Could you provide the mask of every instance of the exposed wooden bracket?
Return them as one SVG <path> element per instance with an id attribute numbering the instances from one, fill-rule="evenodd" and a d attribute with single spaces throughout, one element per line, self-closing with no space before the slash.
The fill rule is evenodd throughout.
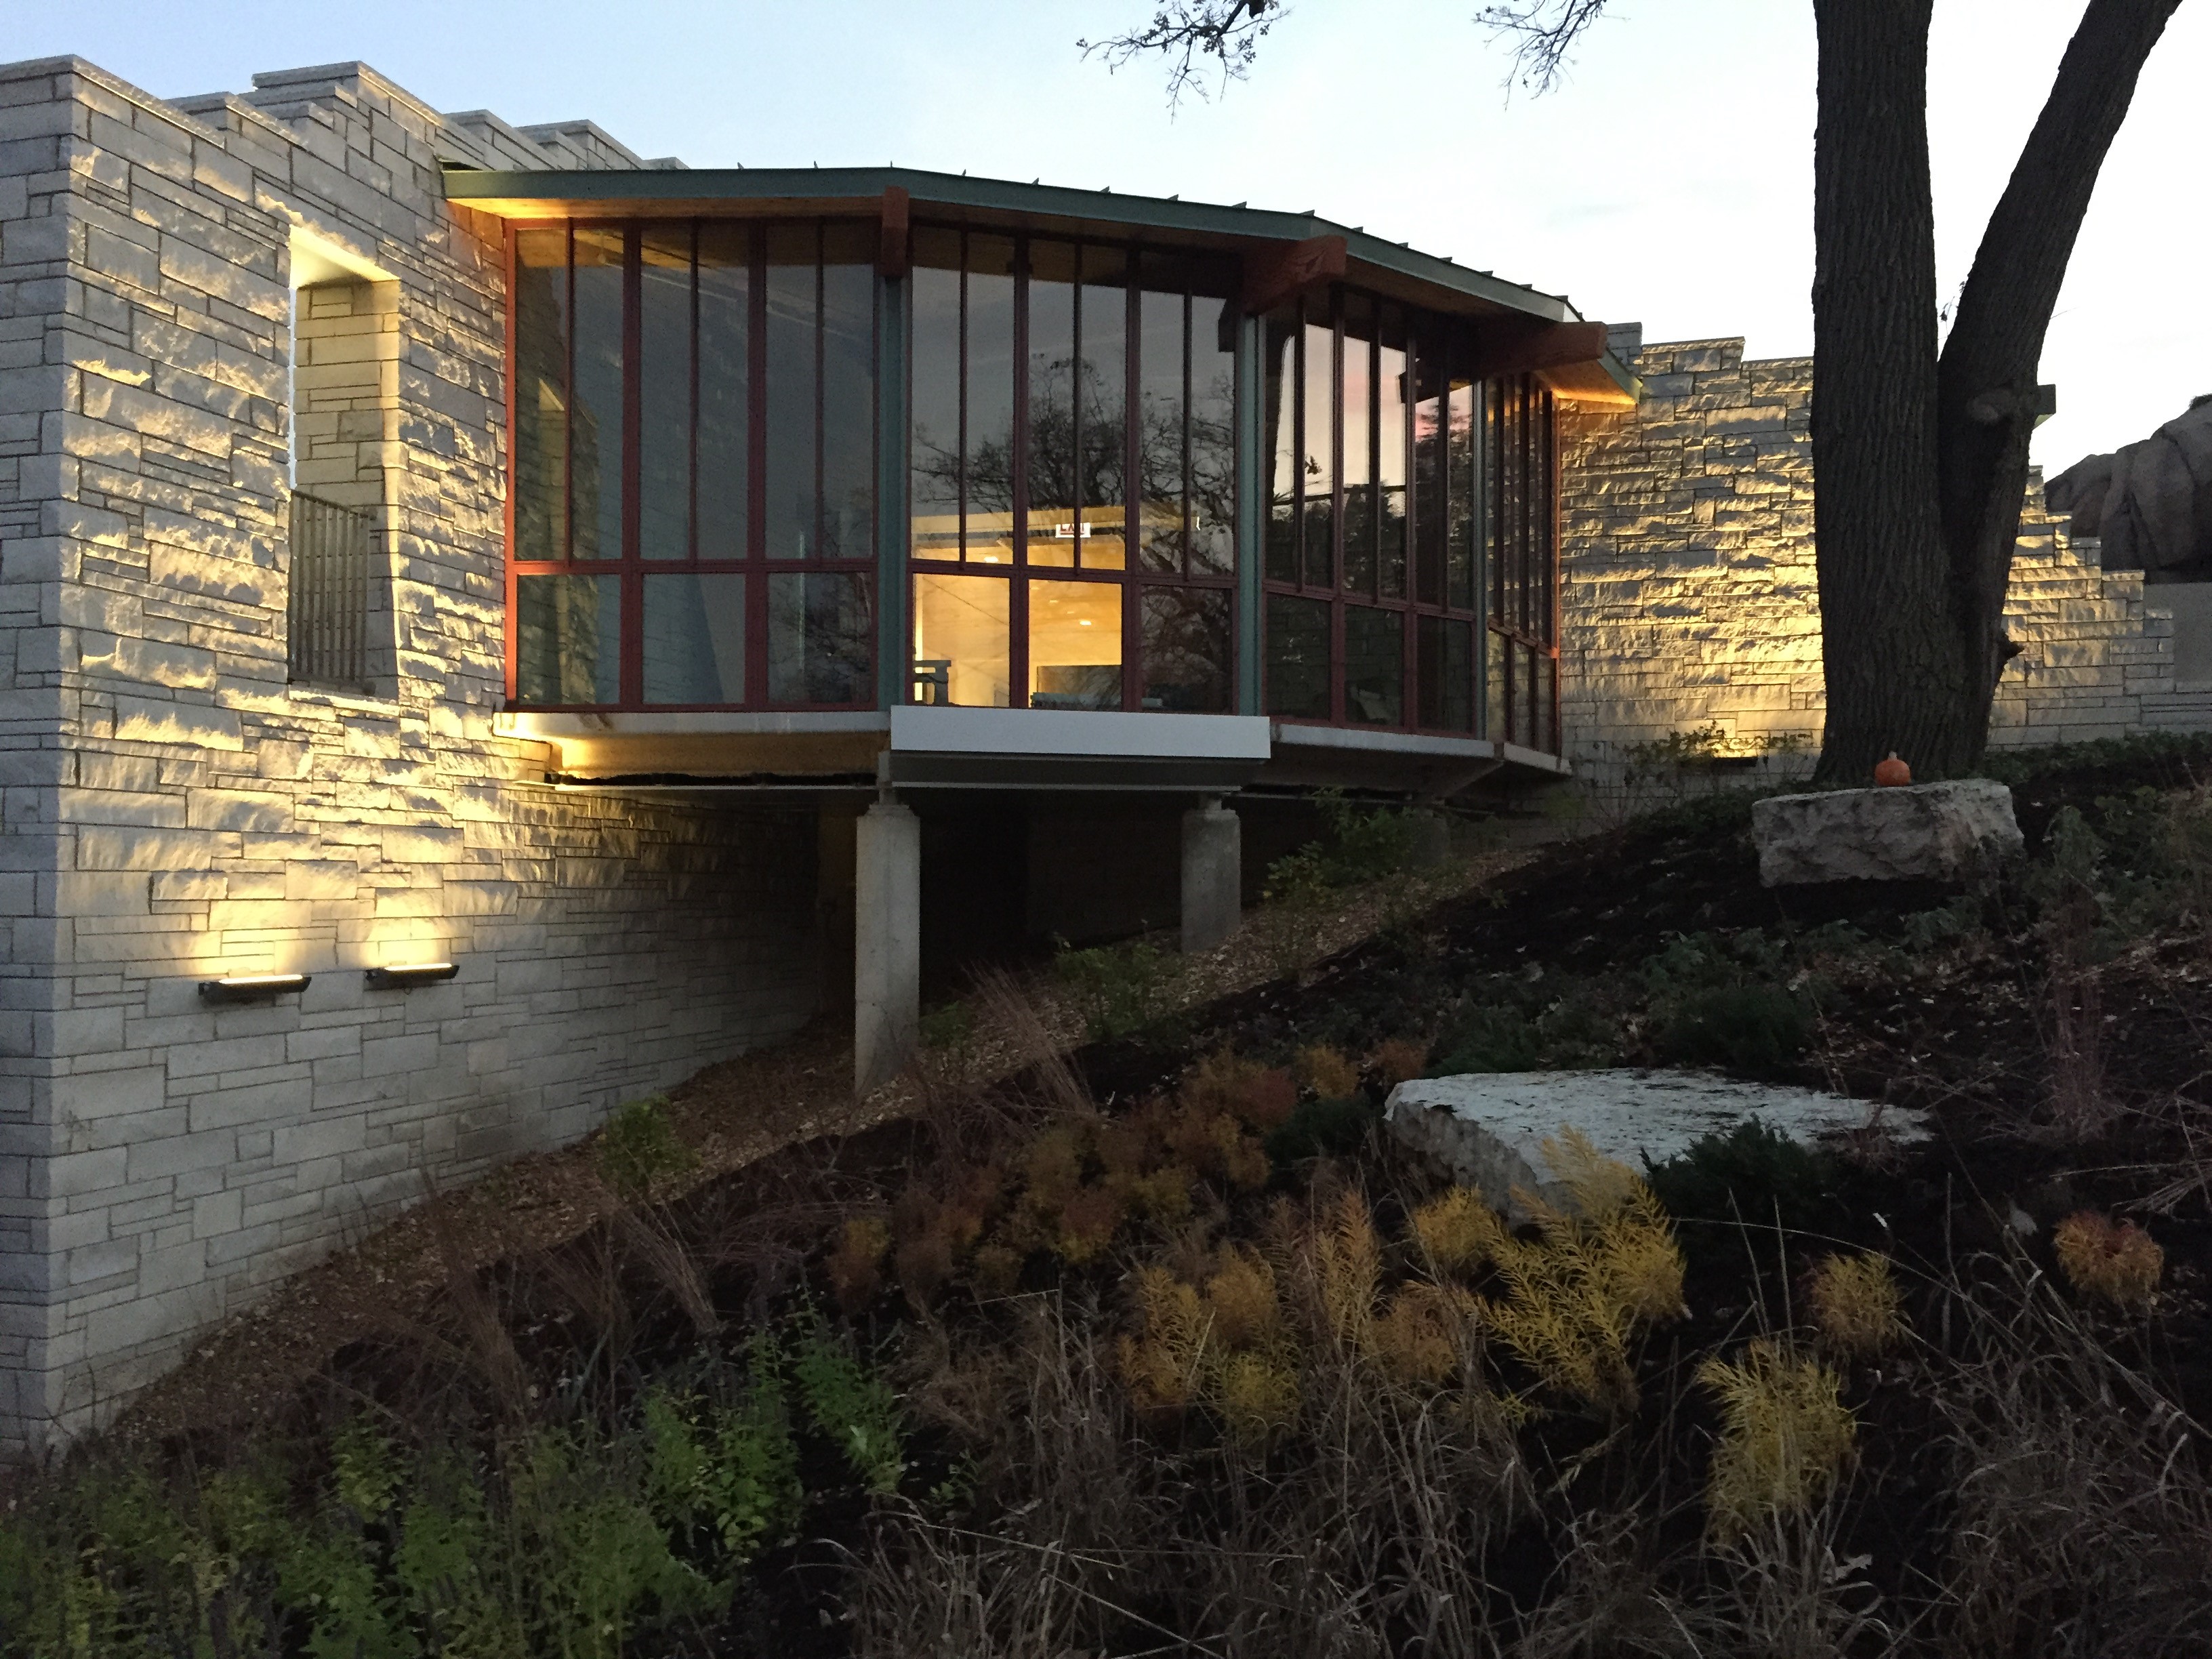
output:
<path id="1" fill-rule="evenodd" d="M 1248 250 L 1244 255 L 1239 307 L 1247 314 L 1262 314 L 1321 284 L 1344 278 L 1348 266 L 1348 244 L 1342 235 L 1323 235 L 1294 242 L 1269 243 Z"/>
<path id="2" fill-rule="evenodd" d="M 891 185 L 884 191 L 881 211 L 881 234 L 878 262 L 879 273 L 888 278 L 903 278 L 910 269 L 910 194 L 905 188 Z"/>
<path id="3" fill-rule="evenodd" d="M 1607 349 L 1607 328 L 1602 322 L 1553 323 L 1519 319 L 1477 324 L 1473 373 L 1475 379 L 1559 368 L 1599 361 Z"/>

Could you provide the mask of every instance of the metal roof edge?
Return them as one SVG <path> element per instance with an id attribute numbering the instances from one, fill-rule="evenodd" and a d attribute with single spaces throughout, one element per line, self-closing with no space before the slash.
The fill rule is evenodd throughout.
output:
<path id="1" fill-rule="evenodd" d="M 629 202 L 659 198 L 681 201 L 805 199 L 863 201 L 894 186 L 904 188 L 917 206 L 967 207 L 1075 220 L 1103 220 L 1143 228 L 1204 233 L 1267 241 L 1295 241 L 1323 235 L 1342 235 L 1350 261 L 1553 321 L 1580 321 L 1580 313 L 1565 300 L 1313 215 L 1011 181 L 898 167 L 811 168 L 498 172 L 455 168 L 443 174 L 446 195 L 459 203 L 498 199 Z"/>

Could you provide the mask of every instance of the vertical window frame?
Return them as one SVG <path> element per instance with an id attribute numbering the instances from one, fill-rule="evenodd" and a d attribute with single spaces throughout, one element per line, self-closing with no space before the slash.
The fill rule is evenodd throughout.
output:
<path id="1" fill-rule="evenodd" d="M 559 558 L 527 561 L 517 556 L 514 492 L 510 487 L 504 508 L 507 622 L 503 668 L 505 702 L 510 708 L 628 712 L 838 711 L 876 707 L 873 674 L 858 676 L 859 695 L 849 702 L 771 701 L 769 695 L 769 599 L 772 575 L 797 574 L 859 579 L 872 615 L 880 605 L 874 556 L 770 560 L 766 545 L 767 441 L 766 221 L 747 224 L 744 544 L 736 557 L 700 557 L 700 429 L 704 369 L 701 359 L 701 253 L 704 216 L 648 215 L 514 221 L 506 226 L 506 413 L 510 480 L 514 473 L 519 324 L 514 293 L 522 233 L 559 229 L 567 252 L 562 279 L 568 322 L 562 357 L 563 397 L 573 409 L 575 381 L 575 250 L 578 228 L 620 232 L 623 238 L 622 542 L 616 558 L 575 560 L 574 421 L 564 421 L 562 507 Z M 649 229 L 688 226 L 690 322 L 688 364 L 688 527 L 685 557 L 644 560 L 641 542 L 642 301 L 641 247 Z M 559 704 L 520 702 L 519 585 L 527 577 L 553 574 L 613 577 L 620 592 L 618 696 L 612 703 Z M 649 575 L 744 575 L 744 685 L 739 700 L 708 704 L 645 702 L 644 581 Z M 813 234 L 814 550 L 823 547 L 827 404 L 824 385 L 826 248 L 830 216 L 805 216 Z M 869 489 L 873 493 L 883 438 L 879 395 L 869 398 Z M 871 307 L 869 384 L 882 386 L 882 329 Z"/>

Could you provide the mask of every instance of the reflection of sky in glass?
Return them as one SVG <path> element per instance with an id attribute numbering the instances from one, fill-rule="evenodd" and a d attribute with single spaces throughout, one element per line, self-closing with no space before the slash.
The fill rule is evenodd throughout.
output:
<path id="1" fill-rule="evenodd" d="M 747 553 L 749 459 L 747 437 L 751 233 L 750 227 L 707 224 L 700 228 L 699 310 L 698 553 L 702 558 L 738 558 Z"/>
<path id="2" fill-rule="evenodd" d="M 691 376 L 691 257 L 690 227 L 649 228 L 641 237 L 640 392 L 640 528 L 641 556 L 647 558 L 690 557 Z"/>

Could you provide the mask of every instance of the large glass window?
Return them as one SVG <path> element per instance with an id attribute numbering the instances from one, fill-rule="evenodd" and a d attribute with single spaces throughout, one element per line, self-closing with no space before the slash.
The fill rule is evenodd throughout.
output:
<path id="1" fill-rule="evenodd" d="M 1484 405 L 1484 441 L 1491 484 L 1486 514 L 1486 566 L 1491 584 L 1489 629 L 1491 650 L 1498 660 L 1491 676 L 1487 716 L 1489 734 L 1497 739 L 1555 753 L 1558 750 L 1556 597 L 1556 443 L 1553 394 L 1532 374 L 1521 374 L 1492 381 Z"/>
<path id="2" fill-rule="evenodd" d="M 1340 288 L 1285 307 L 1264 319 L 1262 461 L 1267 474 L 1265 681 L 1268 711 L 1282 717 L 1473 734 L 1486 706 L 1489 734 L 1556 751 L 1555 535 L 1551 394 L 1530 375 L 1479 386 L 1474 366 L 1481 327 Z M 1480 476 L 1486 467 L 1500 482 L 1486 496 Z M 1488 554 L 1489 590 L 1478 580 Z"/>
<path id="3" fill-rule="evenodd" d="M 872 703 L 876 337 L 873 222 L 804 221 L 763 226 L 686 220 L 521 227 L 514 232 L 512 332 L 515 489 L 511 608 L 514 699 L 535 706 L 847 707 Z"/>
<path id="4" fill-rule="evenodd" d="M 914 237 L 909 552 L 915 569 L 915 700 L 930 702 L 1226 712 L 1234 678 L 1236 412 L 1234 337 L 1222 325 L 1236 268 L 1210 259 L 1099 244 L 921 227 Z"/>

